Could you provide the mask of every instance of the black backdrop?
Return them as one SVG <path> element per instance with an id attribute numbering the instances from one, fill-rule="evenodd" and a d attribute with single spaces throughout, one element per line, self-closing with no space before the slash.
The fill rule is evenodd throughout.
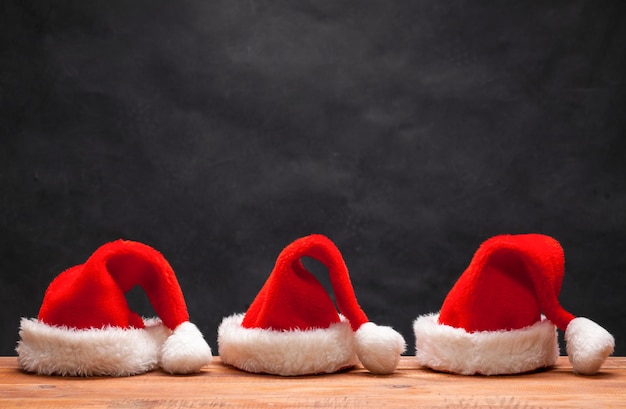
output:
<path id="1" fill-rule="evenodd" d="M 617 337 L 617 354 L 625 355 L 626 187 L 626 3 L 619 1 L 502 2 L 432 1 L 266 1 L 262 0 L 82 2 L 0 1 L 0 130 L 1 134 L 0 259 L 0 354 L 13 356 L 20 316 L 36 317 L 47 284 L 66 267 L 83 262 L 100 244 L 119 238 L 141 241 L 161 251 L 176 271 L 192 317 L 217 354 L 216 329 L 223 316 L 245 311 L 267 277 L 280 250 L 292 240 L 314 232 L 328 235 L 343 252 L 361 305 L 374 322 L 395 326 L 405 337 L 413 354 L 412 320 L 420 314 L 435 311 L 482 241 L 496 234 L 538 232 L 558 238 L 566 253 L 566 273 L 560 299 L 569 311 L 595 319 Z M 132 290 L 129 302 L 142 313 L 154 315 L 141 291 Z M 326 272 L 315 264 L 311 267 L 322 277 Z"/>

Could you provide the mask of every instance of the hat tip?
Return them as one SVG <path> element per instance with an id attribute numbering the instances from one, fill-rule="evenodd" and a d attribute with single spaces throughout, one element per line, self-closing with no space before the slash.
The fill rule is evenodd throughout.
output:
<path id="1" fill-rule="evenodd" d="M 212 361 L 212 354 L 210 348 L 199 329 L 192 323 L 187 321 L 178 325 L 162 346 L 160 359 L 161 367 L 167 372 L 174 374 L 186 374 L 199 372 L 202 367 L 208 364 Z"/>
<path id="2" fill-rule="evenodd" d="M 367 322 L 360 326 L 355 335 L 356 339 L 356 350 L 358 358 L 366 369 L 375 374 L 390 374 L 396 369 L 401 355 L 406 349 L 406 343 L 402 335 L 390 327 L 377 325 L 371 322 Z"/>
<path id="3" fill-rule="evenodd" d="M 593 321 L 583 317 L 576 317 L 568 325 L 565 332 L 566 345 L 568 356 L 575 373 L 583 375 L 594 375 L 600 368 L 607 357 L 613 353 L 615 342 L 614 337 L 605 329 Z"/>

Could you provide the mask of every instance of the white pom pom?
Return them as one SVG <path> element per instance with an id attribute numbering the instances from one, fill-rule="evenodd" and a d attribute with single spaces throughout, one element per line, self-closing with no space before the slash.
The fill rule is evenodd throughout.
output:
<path id="1" fill-rule="evenodd" d="M 160 358 L 161 367 L 166 371 L 170 373 L 185 374 L 199 372 L 202 367 L 210 363 L 212 359 L 211 349 L 204 339 L 202 334 L 196 326 L 189 322 L 182 322 L 167 339 L 163 345 Z"/>
<path id="2" fill-rule="evenodd" d="M 565 332 L 566 346 L 569 359 L 573 367 L 574 372 L 584 375 L 592 375 L 597 372 L 607 357 L 613 353 L 615 342 L 613 336 L 601 326 L 587 318 L 577 317 L 570 322 Z"/>
<path id="3" fill-rule="evenodd" d="M 404 338 L 397 332 L 390 327 L 384 326 L 379 326 L 371 322 L 368 322 L 360 326 L 355 335 L 356 339 L 356 350 L 358 358 L 366 369 L 375 374 L 390 374 L 396 369 L 400 356 L 406 349 L 406 344 Z"/>

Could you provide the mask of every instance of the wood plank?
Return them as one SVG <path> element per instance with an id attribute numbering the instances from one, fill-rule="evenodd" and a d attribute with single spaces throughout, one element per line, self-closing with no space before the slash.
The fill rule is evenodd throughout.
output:
<path id="1" fill-rule="evenodd" d="M 574 375 L 566 357 L 560 357 L 556 366 L 548 370 L 513 376 L 463 376 L 440 373 L 419 367 L 413 357 L 403 357 L 395 374 L 384 376 L 373 375 L 360 367 L 338 374 L 296 377 L 285 377 L 249 374 L 221 364 L 218 357 L 198 375 L 174 376 L 157 371 L 133 377 L 117 378 L 103 377 L 81 378 L 41 376 L 25 373 L 18 369 L 16 357 L 0 357 L 0 408 L 145 408 L 235 408 L 285 408 L 289 407 L 316 408 L 383 408 L 406 407 L 457 408 L 513 408 L 526 409 L 574 407 L 589 408 L 626 407 L 626 357 L 610 357 L 597 375 L 590 377 Z"/>

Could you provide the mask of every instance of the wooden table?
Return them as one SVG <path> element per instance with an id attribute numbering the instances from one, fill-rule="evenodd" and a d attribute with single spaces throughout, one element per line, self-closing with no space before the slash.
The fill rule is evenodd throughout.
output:
<path id="1" fill-rule="evenodd" d="M 137 376 L 121 378 L 100 377 L 96 378 L 77 378 L 42 376 L 25 373 L 18 369 L 16 357 L 0 357 L 0 408 L 49 408 L 53 407 L 72 408 L 276 408 L 292 407 L 313 408 L 380 408 L 403 407 L 449 408 L 507 408 L 528 409 L 569 407 L 596 408 L 626 407 L 626 357 L 610 357 L 599 373 L 591 377 L 574 375 L 566 357 L 561 357 L 552 369 L 528 374 L 511 376 L 462 376 L 439 373 L 418 367 L 413 357 L 403 357 L 395 374 L 387 376 L 375 376 L 360 367 L 338 374 L 284 378 L 276 376 L 248 374 L 223 365 L 218 357 L 198 375 L 173 376 L 157 371 Z"/>

